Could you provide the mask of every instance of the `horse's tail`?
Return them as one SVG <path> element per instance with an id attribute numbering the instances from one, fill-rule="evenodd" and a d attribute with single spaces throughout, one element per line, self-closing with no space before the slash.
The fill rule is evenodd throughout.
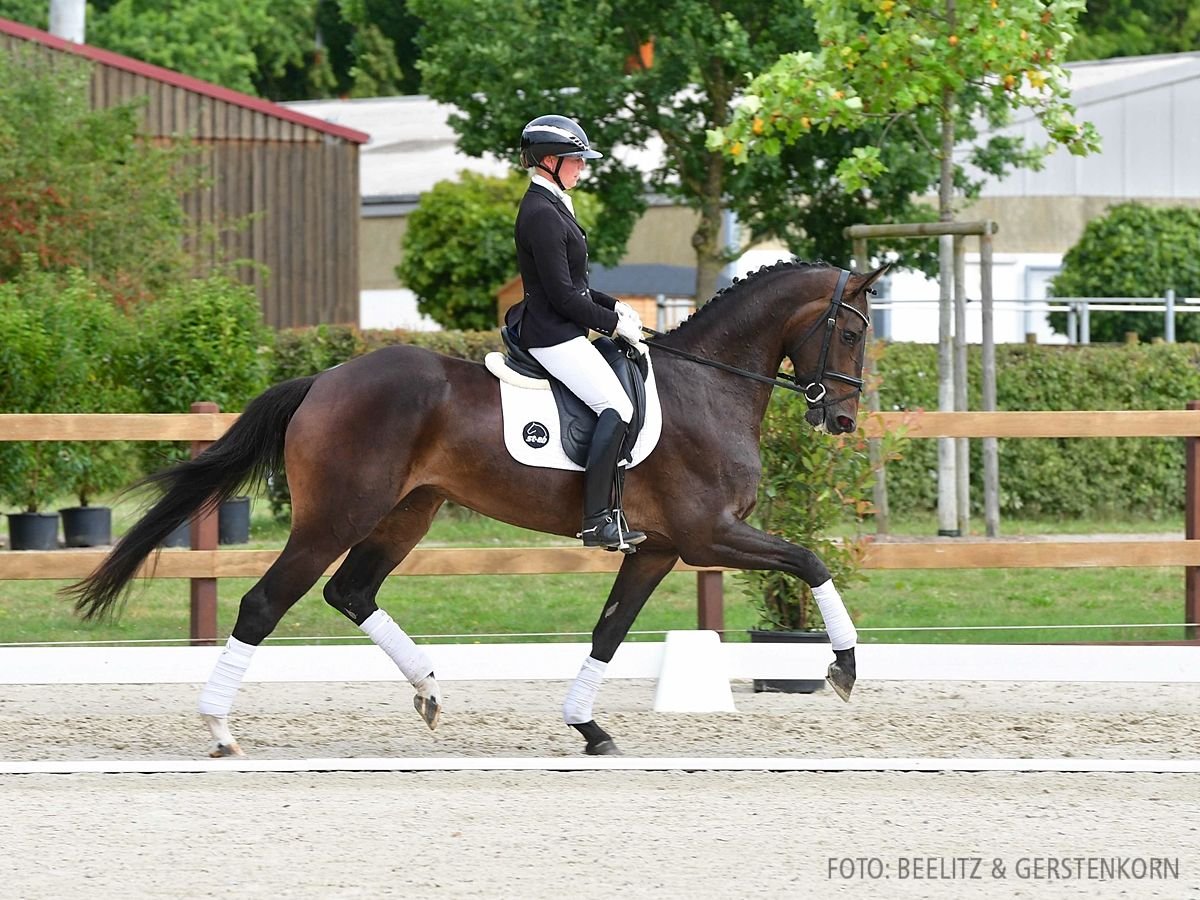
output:
<path id="1" fill-rule="evenodd" d="M 98 568 L 89 577 L 63 590 L 75 600 L 75 609 L 86 621 L 114 614 L 114 604 L 124 596 L 140 565 L 172 531 L 199 511 L 214 508 L 244 486 L 255 483 L 282 468 L 285 435 L 290 420 L 306 396 L 316 376 L 305 376 L 274 385 L 250 403 L 231 428 L 199 456 L 143 478 L 135 487 L 153 484 L 161 488 L 162 496 L 120 540 Z"/>

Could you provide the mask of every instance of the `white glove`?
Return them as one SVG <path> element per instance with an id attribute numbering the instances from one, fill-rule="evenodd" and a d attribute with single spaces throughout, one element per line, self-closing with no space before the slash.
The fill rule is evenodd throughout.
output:
<path id="1" fill-rule="evenodd" d="M 619 317 L 630 317 L 640 332 L 642 326 L 642 322 L 638 313 L 629 305 L 621 301 L 616 301 L 614 308 Z"/>
<path id="2" fill-rule="evenodd" d="M 639 344 L 642 339 L 641 325 L 636 313 L 624 314 L 618 309 L 618 319 L 614 334 L 635 345 Z"/>

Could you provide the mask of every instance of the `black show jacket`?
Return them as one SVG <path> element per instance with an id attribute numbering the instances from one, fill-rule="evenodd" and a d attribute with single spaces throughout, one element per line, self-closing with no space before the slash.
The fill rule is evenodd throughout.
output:
<path id="1" fill-rule="evenodd" d="M 588 281 L 588 263 L 586 235 L 568 209 L 552 192 L 537 184 L 531 184 L 520 204 L 514 231 L 519 269 L 523 284 L 524 299 L 505 316 L 509 326 L 519 324 L 519 345 L 526 349 L 552 346 L 586 334 L 589 329 L 611 336 L 616 326 L 615 298 L 602 292 L 589 290 Z"/>

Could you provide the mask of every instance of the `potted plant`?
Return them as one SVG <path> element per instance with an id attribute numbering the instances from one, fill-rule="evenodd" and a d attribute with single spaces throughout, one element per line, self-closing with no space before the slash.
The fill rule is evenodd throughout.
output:
<path id="1" fill-rule="evenodd" d="M 881 439 L 881 452 L 874 460 L 861 430 L 849 435 L 830 435 L 813 430 L 804 421 L 806 405 L 790 394 L 774 393 L 764 420 L 760 446 L 763 472 L 758 491 L 757 519 L 761 528 L 814 551 L 826 564 L 837 587 L 844 591 L 863 577 L 860 570 L 868 539 L 863 526 L 873 510 L 871 498 L 875 471 L 885 462 L 898 458 L 903 437 L 893 433 Z M 820 613 L 810 587 L 799 578 L 775 571 L 753 571 L 740 574 L 759 613 L 759 627 L 750 631 L 751 642 L 806 641 L 829 642 Z M 814 692 L 824 685 L 821 679 L 779 680 L 764 679 L 753 682 L 756 691 Z"/>
<path id="2" fill-rule="evenodd" d="M 110 413 L 129 412 L 137 409 L 137 395 L 126 379 L 122 361 L 130 353 L 133 337 L 132 321 L 110 298 L 75 294 L 71 316 L 75 352 L 89 366 L 83 377 L 87 383 L 64 404 L 74 413 Z M 73 442 L 63 446 L 66 486 L 77 499 L 77 506 L 60 509 L 65 545 L 69 547 L 105 546 L 112 543 L 111 508 L 92 504 L 95 498 L 128 483 L 135 473 L 133 445 L 126 442 Z"/>
<path id="3" fill-rule="evenodd" d="M 36 271 L 34 259 L 26 259 L 16 279 L 0 285 L 0 370 L 5 373 L 0 382 L 0 413 L 49 413 L 78 387 L 81 364 L 75 357 L 73 346 L 65 346 L 60 329 L 69 328 L 70 317 L 61 307 L 61 295 L 67 291 L 61 277 Z M 57 546 L 58 514 L 45 512 L 44 508 L 63 492 L 64 446 L 56 442 L 0 442 L 0 499 L 20 510 L 8 515 L 11 550 L 52 549 Z"/>

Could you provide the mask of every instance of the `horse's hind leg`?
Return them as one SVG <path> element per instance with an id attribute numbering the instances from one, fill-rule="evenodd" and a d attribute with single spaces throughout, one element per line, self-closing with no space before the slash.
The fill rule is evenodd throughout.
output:
<path id="1" fill-rule="evenodd" d="M 325 601 L 353 622 L 386 652 L 416 690 L 414 706 L 432 731 L 438 727 L 442 706 L 440 689 L 435 677 L 431 660 L 374 600 L 384 580 L 424 536 L 444 499 L 430 491 L 418 489 L 407 496 L 379 523 L 370 535 L 354 547 L 324 589 Z"/>
<path id="2" fill-rule="evenodd" d="M 569 689 L 563 707 L 564 721 L 586 738 L 585 752 L 589 755 L 619 755 L 620 751 L 611 737 L 594 721 L 592 709 L 607 667 L 649 597 L 660 582 L 673 568 L 679 557 L 672 551 L 655 551 L 642 549 L 637 554 L 626 556 L 593 633 L 592 651 Z"/>
<path id="3" fill-rule="evenodd" d="M 280 555 L 264 575 L 241 600 L 237 621 L 230 637 L 201 693 L 198 710 L 212 734 L 216 746 L 209 754 L 218 757 L 243 755 L 229 728 L 228 717 L 253 654 L 259 645 L 274 629 L 284 614 L 318 579 L 344 548 L 329 538 L 315 539 L 294 529 Z"/>

